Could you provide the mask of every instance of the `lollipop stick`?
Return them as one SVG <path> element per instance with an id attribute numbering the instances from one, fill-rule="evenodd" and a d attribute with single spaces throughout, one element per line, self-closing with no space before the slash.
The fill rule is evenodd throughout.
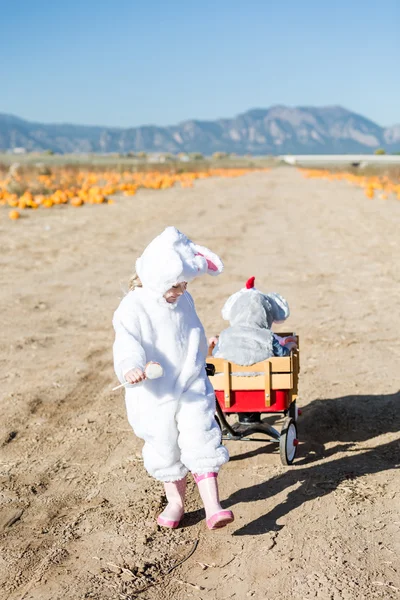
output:
<path id="1" fill-rule="evenodd" d="M 112 391 L 114 391 L 123 387 L 124 387 L 129 384 L 129 382 L 125 382 L 125 383 L 119 385 L 113 388 L 112 387 Z"/>

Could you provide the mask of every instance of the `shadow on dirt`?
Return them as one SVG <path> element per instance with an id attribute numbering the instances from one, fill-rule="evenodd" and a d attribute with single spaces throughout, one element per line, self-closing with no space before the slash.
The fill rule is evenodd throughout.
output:
<path id="1" fill-rule="evenodd" d="M 400 430 L 400 413 L 399 408 L 400 392 L 394 394 L 384 395 L 347 396 L 335 399 L 317 400 L 305 407 L 299 421 L 299 437 L 303 442 L 299 459 L 284 473 L 259 484 L 239 490 L 230 496 L 223 504 L 227 508 L 239 503 L 257 501 L 269 498 L 300 482 L 300 486 L 289 493 L 285 502 L 277 505 L 272 511 L 237 530 L 234 535 L 255 535 L 278 529 L 277 521 L 294 509 L 311 500 L 332 493 L 344 480 L 353 480 L 366 474 L 375 473 L 396 468 L 400 461 L 400 444 L 398 439 L 381 445 L 371 443 L 370 447 L 356 448 L 357 443 L 372 440 L 378 436 Z M 312 462 L 328 458 L 346 451 L 346 456 L 312 466 Z M 265 452 L 264 446 L 254 451 L 235 456 L 234 460 Z M 339 442 L 333 447 L 326 450 L 325 445 L 332 442 Z"/>

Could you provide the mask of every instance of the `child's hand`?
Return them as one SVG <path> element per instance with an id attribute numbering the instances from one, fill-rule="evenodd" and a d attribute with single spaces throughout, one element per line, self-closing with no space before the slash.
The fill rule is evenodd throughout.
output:
<path id="1" fill-rule="evenodd" d="M 130 370 L 124 376 L 126 381 L 131 384 L 135 384 L 140 382 L 146 379 L 146 376 L 144 372 L 139 368 L 135 368 Z"/>
<path id="2" fill-rule="evenodd" d="M 291 341 L 287 343 L 286 342 L 284 347 L 290 350 L 297 349 L 297 343 L 295 341 Z"/>
<path id="3" fill-rule="evenodd" d="M 295 343 L 296 345 L 296 337 L 292 336 L 288 336 L 284 337 L 279 336 L 279 334 L 274 334 L 274 335 L 279 342 L 281 346 L 285 346 L 289 343 Z"/>
<path id="4" fill-rule="evenodd" d="M 217 336 L 213 336 L 208 339 L 209 346 L 215 347 L 215 346 L 218 342 L 218 338 Z"/>

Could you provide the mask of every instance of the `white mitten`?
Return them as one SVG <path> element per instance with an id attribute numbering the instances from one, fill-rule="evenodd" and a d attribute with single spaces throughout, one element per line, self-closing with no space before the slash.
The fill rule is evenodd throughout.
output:
<path id="1" fill-rule="evenodd" d="M 153 362 L 148 362 L 145 367 L 145 371 L 144 369 L 145 374 L 148 379 L 156 379 L 162 377 L 164 373 L 163 368 L 159 363 Z"/>

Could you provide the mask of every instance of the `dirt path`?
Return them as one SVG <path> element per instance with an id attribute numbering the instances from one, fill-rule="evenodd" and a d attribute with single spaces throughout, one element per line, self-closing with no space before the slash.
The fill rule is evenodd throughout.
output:
<path id="1" fill-rule="evenodd" d="M 400 312 L 399 201 L 368 201 L 360 190 L 343 183 L 304 179 L 296 170 L 284 168 L 234 179 L 198 181 L 193 189 L 172 189 L 161 192 L 143 191 L 133 198 L 119 198 L 114 206 L 53 209 L 36 213 L 17 223 L 8 222 L 5 211 L 0 212 L 0 404 L 1 408 L 0 569 L 0 597 L 9 600 L 133 599 L 135 591 L 157 582 L 138 596 L 144 599 L 302 599 L 360 600 L 400 598 L 398 568 L 400 517 L 398 513 L 399 407 Z M 154 235 L 171 223 L 199 242 L 210 246 L 223 257 L 227 271 L 219 279 L 203 278 L 191 285 L 197 308 L 210 336 L 225 326 L 219 314 L 225 298 L 255 274 L 259 289 L 281 292 L 289 301 L 293 313 L 285 327 L 300 333 L 302 348 L 300 447 L 296 466 L 284 469 L 272 444 L 228 442 L 232 459 L 221 473 L 220 484 L 225 506 L 234 509 L 236 520 L 232 527 L 213 533 L 206 531 L 197 493 L 190 483 L 187 527 L 178 531 L 157 530 L 154 519 L 162 503 L 162 488 L 143 471 L 140 454 L 141 443 L 131 433 L 124 414 L 123 393 L 109 391 L 115 383 L 111 359 L 111 316 L 124 292 L 136 256 Z M 192 557 L 168 575 L 159 576 L 192 550 L 194 540 L 200 540 Z"/>

